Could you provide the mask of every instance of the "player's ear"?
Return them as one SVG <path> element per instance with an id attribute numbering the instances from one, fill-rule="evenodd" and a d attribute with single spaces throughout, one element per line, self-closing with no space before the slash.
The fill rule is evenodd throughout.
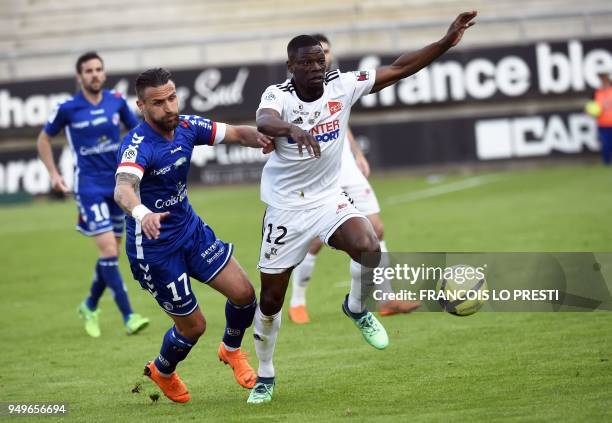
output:
<path id="1" fill-rule="evenodd" d="M 144 115 L 144 103 L 141 99 L 137 99 L 136 103 L 142 115 L 143 113 Z"/>

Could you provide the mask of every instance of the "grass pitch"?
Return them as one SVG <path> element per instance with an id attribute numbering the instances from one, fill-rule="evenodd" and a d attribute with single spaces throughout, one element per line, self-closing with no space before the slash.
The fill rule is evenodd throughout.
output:
<path id="1" fill-rule="evenodd" d="M 296 327 L 285 315 L 276 350 L 277 383 L 273 404 L 246 406 L 247 391 L 235 384 L 230 370 L 217 361 L 216 351 L 224 327 L 223 299 L 218 293 L 193 281 L 194 289 L 208 322 L 208 330 L 179 370 L 193 397 L 188 405 L 173 404 L 164 397 L 151 401 L 158 390 L 141 376 L 144 363 L 155 356 L 170 322 L 153 299 L 132 280 L 125 256 L 120 260 L 134 309 L 152 319 L 150 327 L 138 336 L 127 337 L 108 291 L 101 301 L 102 338 L 87 338 L 75 309 L 86 294 L 96 257 L 92 243 L 72 229 L 77 216 L 73 202 L 41 203 L 0 208 L 2 289 L 0 327 L 4 363 L 0 366 L 0 402 L 67 403 L 70 410 L 64 421 L 333 421 L 612 421 L 612 313 L 480 313 L 461 319 L 442 313 L 420 313 L 382 318 L 392 340 L 389 349 L 379 352 L 366 345 L 349 320 L 340 311 L 341 300 L 348 289 L 348 259 L 341 253 L 325 249 L 319 257 L 307 296 L 312 324 Z M 371 179 L 382 205 L 387 243 L 391 251 L 611 251 L 612 191 L 610 170 L 594 166 L 552 168 L 534 171 L 509 172 L 473 178 L 450 177 L 431 185 L 425 178 L 398 176 Z M 257 262 L 263 209 L 256 186 L 190 190 L 190 199 L 195 209 L 224 240 L 235 242 L 236 256 L 258 288 Z M 251 330 L 243 342 L 256 366 Z M 130 393 L 140 383 L 140 394 Z"/>

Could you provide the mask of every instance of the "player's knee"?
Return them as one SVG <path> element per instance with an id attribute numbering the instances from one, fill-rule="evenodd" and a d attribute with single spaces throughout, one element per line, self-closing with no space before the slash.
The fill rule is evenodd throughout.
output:
<path id="1" fill-rule="evenodd" d="M 117 257 L 118 255 L 119 249 L 116 243 L 109 243 L 99 247 L 100 256 L 104 258 L 111 257 Z"/>
<path id="2" fill-rule="evenodd" d="M 231 300 L 234 304 L 241 305 L 246 305 L 252 303 L 255 298 L 255 292 L 253 287 L 251 283 L 247 279 L 237 287 L 234 293 L 234 298 L 231 298 Z"/>
<path id="3" fill-rule="evenodd" d="M 362 254 L 365 253 L 372 253 L 379 252 L 380 248 L 379 241 L 375 234 L 369 233 L 359 235 L 354 241 L 353 244 L 353 249 L 357 252 Z"/>
<path id="4" fill-rule="evenodd" d="M 187 321 L 175 321 L 175 324 L 180 334 L 184 336 L 189 339 L 196 341 L 205 333 L 206 329 L 206 321 L 203 315 L 201 313 L 198 315 L 190 315 Z"/>
<path id="5" fill-rule="evenodd" d="M 190 326 L 188 330 L 189 334 L 189 335 L 186 336 L 190 339 L 196 340 L 198 339 L 205 333 L 206 329 L 206 321 L 202 315 L 202 318 L 196 321 L 191 325 Z"/>
<path id="6" fill-rule="evenodd" d="M 284 300 L 284 292 L 277 290 L 270 290 L 270 291 L 261 293 L 260 303 L 260 307 L 263 313 L 264 314 L 269 316 L 278 313 L 282 307 Z"/>
<path id="7" fill-rule="evenodd" d="M 201 337 L 205 332 L 206 330 L 206 321 L 203 317 L 202 320 L 198 322 L 198 323 L 194 328 L 194 337 L 197 338 Z"/>

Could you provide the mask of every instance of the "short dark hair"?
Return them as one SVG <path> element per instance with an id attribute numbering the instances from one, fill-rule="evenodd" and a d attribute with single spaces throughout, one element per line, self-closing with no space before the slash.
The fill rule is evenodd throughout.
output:
<path id="1" fill-rule="evenodd" d="M 298 35 L 289 42 L 287 46 L 287 52 L 289 59 L 296 54 L 298 49 L 306 47 L 317 46 L 322 46 L 317 39 L 310 35 Z"/>
<path id="2" fill-rule="evenodd" d="M 327 44 L 329 45 L 327 46 L 331 46 L 331 44 L 327 36 L 321 33 L 314 33 L 316 34 L 312 34 L 312 37 L 316 39 L 319 43 L 323 42 Z"/>
<path id="3" fill-rule="evenodd" d="M 172 78 L 172 74 L 169 70 L 162 68 L 152 68 L 154 69 L 149 69 L 139 74 L 136 79 L 135 84 L 135 88 L 138 98 L 142 98 L 143 95 L 146 88 L 151 87 L 158 87 L 164 85 L 169 82 Z"/>
<path id="4" fill-rule="evenodd" d="M 93 59 L 98 59 L 103 65 L 103 61 L 102 59 L 97 52 L 93 51 L 90 51 L 83 54 L 77 59 L 76 66 L 76 70 L 78 74 L 80 74 L 82 69 L 81 68 L 83 63 Z"/>

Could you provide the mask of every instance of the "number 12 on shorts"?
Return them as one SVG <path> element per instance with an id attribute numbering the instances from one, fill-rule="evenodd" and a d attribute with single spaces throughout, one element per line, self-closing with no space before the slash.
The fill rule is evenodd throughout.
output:
<path id="1" fill-rule="evenodd" d="M 170 283 L 165 286 L 170 289 L 173 295 L 172 301 L 179 301 L 183 298 L 182 297 L 178 295 L 178 291 L 176 285 L 174 281 Z M 190 294 L 189 286 L 188 281 L 188 277 L 186 273 L 184 273 L 178 278 L 177 282 L 183 281 L 185 296 L 189 296 Z"/>
<path id="2" fill-rule="evenodd" d="M 264 232 L 267 232 L 267 235 L 265 239 L 267 243 L 273 243 L 276 245 L 281 245 L 285 244 L 285 242 L 281 240 L 287 235 L 287 228 L 284 226 L 279 226 L 275 227 L 281 232 L 280 235 L 275 238 L 274 241 L 271 238 L 272 233 L 274 232 L 273 226 L 270 222 L 267 226 L 267 230 Z"/>

